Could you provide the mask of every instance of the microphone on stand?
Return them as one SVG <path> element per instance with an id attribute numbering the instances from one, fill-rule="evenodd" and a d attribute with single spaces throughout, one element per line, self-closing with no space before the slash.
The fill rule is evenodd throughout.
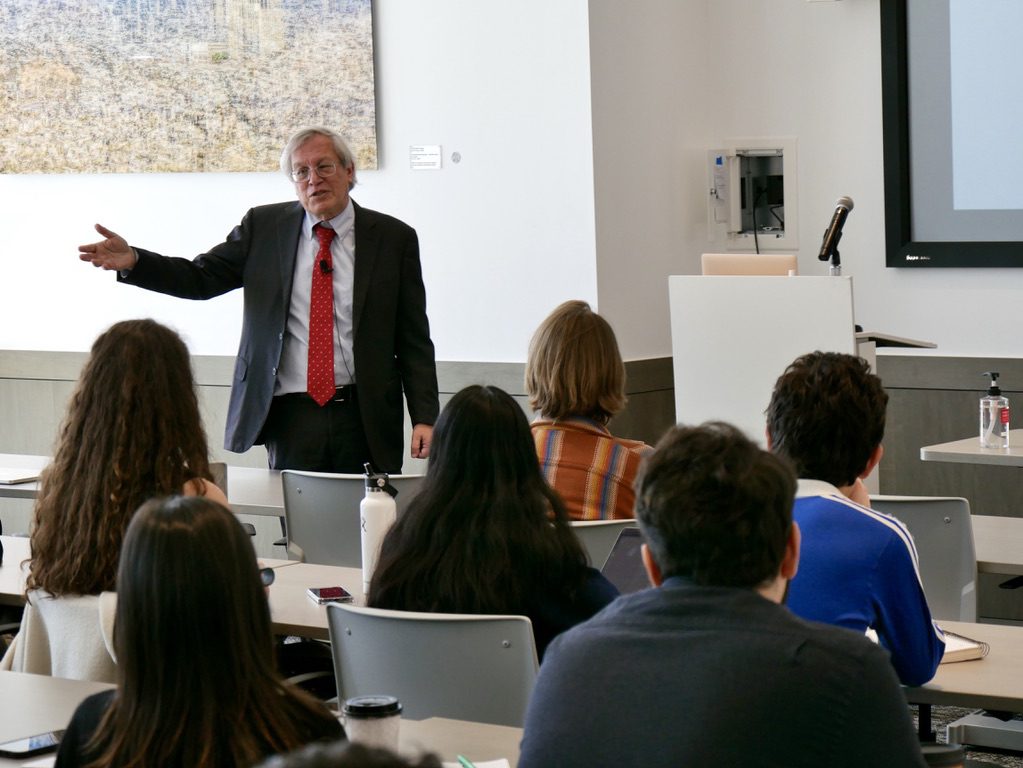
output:
<path id="1" fill-rule="evenodd" d="M 854 207 L 853 200 L 847 196 L 842 196 L 836 202 L 836 208 L 831 221 L 825 233 L 819 255 L 819 261 L 832 261 L 832 268 L 840 267 L 840 259 L 837 246 L 842 234 L 842 229 L 849 213 Z"/>

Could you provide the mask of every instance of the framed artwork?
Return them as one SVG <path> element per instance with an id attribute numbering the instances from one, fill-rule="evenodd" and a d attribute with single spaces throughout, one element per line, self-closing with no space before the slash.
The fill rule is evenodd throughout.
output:
<path id="1" fill-rule="evenodd" d="M 321 125 L 336 129 L 348 140 L 360 169 L 377 167 L 372 0 L 0 0 L 0 173 L 260 172 L 278 170 L 279 154 L 288 136 L 300 126 Z"/>

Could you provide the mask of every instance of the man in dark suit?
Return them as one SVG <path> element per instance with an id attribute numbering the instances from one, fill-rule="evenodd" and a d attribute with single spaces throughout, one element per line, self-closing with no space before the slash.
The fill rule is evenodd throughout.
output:
<path id="1" fill-rule="evenodd" d="M 281 170 L 294 181 L 299 201 L 251 208 L 223 242 L 192 260 L 167 257 L 130 245 L 113 231 L 96 224 L 104 240 L 79 247 L 81 260 L 118 272 L 119 281 L 183 298 L 206 299 L 240 287 L 245 290 L 244 317 L 225 430 L 225 448 L 241 453 L 257 443 L 265 443 L 271 467 L 359 473 L 367 460 L 378 470 L 399 473 L 402 463 L 402 395 L 404 391 L 413 427 L 411 456 L 427 458 L 434 422 L 439 410 L 434 348 L 430 337 L 416 232 L 398 219 L 358 206 L 348 195 L 356 180 L 353 154 L 339 135 L 326 128 L 305 128 L 293 135 L 281 155 Z"/>

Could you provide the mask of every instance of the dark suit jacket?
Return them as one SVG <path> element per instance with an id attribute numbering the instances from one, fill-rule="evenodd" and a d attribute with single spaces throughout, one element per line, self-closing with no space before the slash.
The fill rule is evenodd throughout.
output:
<path id="1" fill-rule="evenodd" d="M 362 422 L 376 469 L 391 472 L 401 471 L 404 444 L 401 394 L 404 390 L 412 423 L 434 424 L 439 408 L 434 348 L 430 337 L 416 231 L 393 217 L 357 206 L 352 200 L 355 213 L 354 227 L 356 246 L 353 311 L 353 347 Z M 244 317 L 225 430 L 225 449 L 242 453 L 258 442 L 269 410 L 286 329 L 298 240 L 305 211 L 297 201 L 251 208 L 223 242 L 193 260 L 167 257 L 138 248 L 137 266 L 118 280 L 158 292 L 190 299 L 207 299 L 240 287 L 244 288 Z"/>

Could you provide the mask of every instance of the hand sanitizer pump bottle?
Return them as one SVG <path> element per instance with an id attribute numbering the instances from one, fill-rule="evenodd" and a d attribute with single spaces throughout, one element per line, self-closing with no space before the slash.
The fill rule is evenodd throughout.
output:
<path id="1" fill-rule="evenodd" d="M 360 505 L 361 548 L 362 564 L 363 592 L 367 594 L 379 554 L 381 544 L 386 534 L 395 521 L 397 511 L 394 497 L 397 493 L 396 489 L 388 483 L 388 474 L 373 472 L 370 464 L 365 463 L 365 496 Z"/>
<path id="2" fill-rule="evenodd" d="M 1000 373 L 993 371 L 983 373 L 991 379 L 989 388 L 986 395 L 980 399 L 980 446 L 986 448 L 1009 448 L 1009 400 L 1003 396 L 997 382 Z"/>

